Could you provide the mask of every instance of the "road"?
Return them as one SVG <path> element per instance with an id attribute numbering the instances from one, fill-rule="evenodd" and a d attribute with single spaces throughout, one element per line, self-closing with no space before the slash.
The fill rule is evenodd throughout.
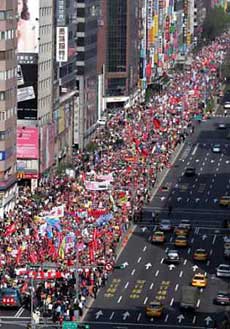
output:
<path id="1" fill-rule="evenodd" d="M 215 268 L 221 263 L 226 263 L 223 257 L 223 241 L 224 231 L 222 227 L 223 219 L 229 218 L 229 210 L 220 208 L 218 203 L 220 196 L 230 194 L 230 179 L 229 175 L 230 159 L 230 146 L 226 137 L 226 129 L 218 129 L 218 123 L 225 122 L 230 129 L 230 118 L 216 117 L 200 124 L 192 138 L 186 142 L 173 167 L 169 172 L 147 209 L 143 221 L 137 225 L 135 230 L 126 247 L 119 259 L 118 263 L 129 263 L 124 270 L 115 270 L 105 287 L 100 290 L 96 299 L 90 307 L 84 319 L 84 323 L 90 323 L 92 329 L 97 328 L 128 328 L 204 328 L 208 327 L 213 328 L 214 320 L 219 322 L 223 319 L 225 310 L 223 306 L 214 305 L 213 300 L 218 290 L 227 290 L 230 286 L 229 281 L 217 278 L 215 274 Z M 190 219 L 193 224 L 193 229 L 189 237 L 189 247 L 180 251 L 181 261 L 179 265 L 170 268 L 164 261 L 166 249 L 173 247 L 174 234 L 168 234 L 166 243 L 162 246 L 152 245 L 150 241 L 154 225 L 151 221 L 151 213 L 153 209 L 159 211 L 161 219 L 170 218 L 175 225 L 182 219 Z M 201 290 L 201 296 L 198 302 L 199 308 L 196 313 L 182 313 L 179 306 L 182 285 L 190 285 L 193 275 L 197 270 L 208 275 L 208 286 Z M 150 302 L 155 299 L 162 301 L 165 309 L 162 318 L 151 321 L 145 316 L 144 308 Z M 206 248 L 209 254 L 209 259 L 204 263 L 194 262 L 192 258 L 193 251 L 200 247 Z M 193 177 L 184 177 L 185 167 L 196 167 L 197 176 Z M 221 144 L 221 153 L 217 154 L 212 152 L 212 146 L 217 143 Z M 173 204 L 172 214 L 168 216 L 168 204 Z M 167 186 L 167 191 L 160 188 Z"/>
<path id="2" fill-rule="evenodd" d="M 91 324 L 90 329 L 107 329 L 108 327 L 116 329 L 141 328 L 189 328 L 197 329 L 208 327 L 212 328 L 214 320 L 221 321 L 226 308 L 212 304 L 217 290 L 228 290 L 230 283 L 226 280 L 218 279 L 215 275 L 215 269 L 218 264 L 225 262 L 223 256 L 223 239 L 224 231 L 222 227 L 223 219 L 229 218 L 229 210 L 220 208 L 217 202 L 221 196 L 230 194 L 230 179 L 229 175 L 230 161 L 230 146 L 226 137 L 226 129 L 218 129 L 218 123 L 225 122 L 230 130 L 230 117 L 223 117 L 220 112 L 217 116 L 199 125 L 192 137 L 187 140 L 175 163 L 171 169 L 151 202 L 147 207 L 143 221 L 137 225 L 125 249 L 120 256 L 118 263 L 127 263 L 126 269 L 120 270 L 115 270 L 110 277 L 105 287 L 101 288 L 95 301 L 90 305 L 87 313 L 84 318 L 84 322 Z M 173 268 L 164 263 L 166 249 L 173 247 L 174 235 L 168 234 L 166 243 L 162 246 L 153 245 L 149 242 L 155 225 L 151 220 L 151 213 L 153 209 L 159 212 L 161 219 L 168 218 L 168 204 L 173 204 L 173 210 L 170 218 L 175 225 L 182 219 L 190 219 L 193 224 L 193 229 L 189 237 L 189 247 L 180 251 L 181 263 Z M 182 313 L 179 306 L 181 287 L 190 284 L 193 274 L 199 270 L 208 274 L 208 286 L 201 291 L 201 297 L 199 301 L 199 310 L 195 313 Z M 4 329 L 23 328 L 29 321 L 29 312 L 22 308 L 18 310 L 0 310 L 0 327 Z M 154 299 L 158 300 L 163 302 L 165 308 L 162 318 L 151 321 L 145 317 L 144 307 Z M 194 250 L 199 247 L 204 247 L 208 250 L 209 258 L 206 263 L 194 263 L 192 256 Z M 196 167 L 197 177 L 184 177 L 184 171 L 187 166 Z M 218 142 L 221 146 L 221 154 L 213 154 L 211 147 Z M 167 185 L 167 191 L 161 189 Z"/>

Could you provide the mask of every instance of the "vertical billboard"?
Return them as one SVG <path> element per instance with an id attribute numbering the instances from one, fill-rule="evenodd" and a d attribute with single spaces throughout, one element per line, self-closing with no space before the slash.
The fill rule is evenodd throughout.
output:
<path id="1" fill-rule="evenodd" d="M 56 36 L 57 40 L 56 41 L 56 61 L 59 62 L 67 62 L 68 60 L 68 27 L 57 27 L 56 30 L 57 31 Z"/>
<path id="2" fill-rule="evenodd" d="M 17 36 L 17 43 L 18 53 L 38 53 L 39 49 L 39 0 L 18 0 L 18 13 Z"/>
<path id="3" fill-rule="evenodd" d="M 38 128 L 34 127 L 26 127 L 18 126 L 17 129 L 17 159 L 38 159 L 39 157 L 39 133 Z"/>
<path id="4" fill-rule="evenodd" d="M 37 93 L 38 89 L 37 86 L 38 68 L 38 64 L 18 64 L 17 69 L 17 81 L 18 85 L 17 92 L 17 102 L 18 100 L 17 109 L 17 118 L 20 120 L 35 120 L 37 119 L 38 97 Z"/>

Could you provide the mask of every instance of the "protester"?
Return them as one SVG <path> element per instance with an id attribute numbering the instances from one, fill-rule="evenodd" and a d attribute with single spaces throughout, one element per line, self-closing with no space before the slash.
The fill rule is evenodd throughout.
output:
<path id="1" fill-rule="evenodd" d="M 95 147 L 94 153 L 76 152 L 73 161 L 76 177 L 60 176 L 53 174 L 41 180 L 38 188 L 33 194 L 28 187 L 21 188 L 16 207 L 0 222 L 1 287 L 14 284 L 25 291 L 29 289 L 28 279 L 33 275 L 36 279 L 36 296 L 34 303 L 48 315 L 52 315 L 54 322 L 60 322 L 64 319 L 75 319 L 77 312 L 81 315 L 88 296 L 96 297 L 99 288 L 105 285 L 116 258 L 116 254 L 123 235 L 127 232 L 131 220 L 141 220 L 143 205 L 150 200 L 151 191 L 160 172 L 166 167 L 170 167 L 170 159 L 176 148 L 195 127 L 190 124 L 194 117 L 203 116 L 203 105 L 206 105 L 220 85 L 217 76 L 218 68 L 226 53 L 229 43 L 225 42 L 227 35 L 224 36 L 194 55 L 190 68 L 182 72 L 175 72 L 169 86 L 158 94 L 154 95 L 147 105 L 136 104 L 127 109 L 121 109 L 111 117 L 105 128 L 100 128 L 92 142 Z M 57 264 L 54 272 L 47 274 L 41 264 L 41 269 L 33 269 L 33 265 L 45 263 Z M 76 292 L 75 267 L 78 266 L 79 286 L 77 297 Z M 170 204 L 169 213 L 173 210 Z M 26 298 L 26 305 L 30 304 Z M 52 274 L 52 278 L 47 277 Z"/>

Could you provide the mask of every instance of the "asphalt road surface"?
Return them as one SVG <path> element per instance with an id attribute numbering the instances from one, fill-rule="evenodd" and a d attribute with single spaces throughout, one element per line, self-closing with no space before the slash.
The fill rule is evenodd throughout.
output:
<path id="1" fill-rule="evenodd" d="M 229 210 L 219 206 L 218 202 L 220 197 L 224 195 L 230 195 L 230 145 L 225 135 L 230 127 L 230 118 L 221 116 L 203 122 L 198 126 L 194 135 L 186 142 L 175 163 L 164 180 L 150 204 L 142 222 L 138 224 L 118 262 L 127 264 L 125 269 L 115 270 L 106 286 L 100 290 L 97 297 L 90 307 L 84 319 L 84 323 L 90 323 L 92 329 L 97 328 L 105 329 L 109 327 L 114 329 L 139 328 L 213 328 L 214 322 L 221 323 L 227 308 L 213 304 L 213 300 L 219 290 L 230 290 L 230 279 L 221 279 L 216 277 L 216 268 L 220 263 L 227 263 L 223 256 L 223 237 L 225 233 L 223 226 L 223 219 L 229 218 Z M 173 267 L 164 263 L 165 251 L 169 248 L 175 248 L 173 242 L 175 237 L 173 233 L 167 235 L 167 241 L 163 246 L 151 245 L 150 240 L 155 225 L 151 219 L 151 213 L 153 209 L 159 213 L 161 219 L 170 218 L 175 225 L 182 219 L 190 219 L 193 225 L 192 231 L 189 237 L 189 247 L 179 250 L 181 257 L 181 263 Z M 182 285 L 191 285 L 192 276 L 197 272 L 206 273 L 208 277 L 208 286 L 202 290 L 198 303 L 199 307 L 196 312 L 182 312 L 179 306 Z M 164 305 L 163 316 L 159 319 L 150 320 L 145 316 L 144 307 L 155 299 L 161 301 Z M 208 251 L 209 257 L 205 263 L 195 262 L 192 258 L 193 251 L 201 246 Z M 196 167 L 196 177 L 184 177 L 185 167 Z M 217 143 L 221 145 L 221 153 L 212 153 L 212 146 Z M 219 129 L 218 124 L 223 122 L 227 125 L 227 129 Z M 172 214 L 168 216 L 168 204 L 173 206 Z M 161 189 L 167 185 L 167 190 Z"/>

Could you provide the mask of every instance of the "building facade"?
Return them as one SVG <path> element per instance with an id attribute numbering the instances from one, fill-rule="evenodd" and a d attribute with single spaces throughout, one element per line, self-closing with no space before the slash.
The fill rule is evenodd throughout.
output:
<path id="1" fill-rule="evenodd" d="M 77 85 L 79 96 L 79 115 L 74 117 L 77 119 L 78 133 L 75 141 L 79 148 L 82 149 L 87 145 L 96 129 L 98 116 L 97 99 L 98 88 L 97 84 L 98 80 L 97 73 L 97 31 L 98 27 L 99 5 L 98 0 L 75 0 L 77 16 L 77 31 L 76 35 L 77 53 Z"/>
<path id="2" fill-rule="evenodd" d="M 107 2 L 107 6 L 106 11 L 107 15 L 106 34 L 106 54 L 105 77 L 105 95 L 106 107 L 114 107 L 126 104 L 131 104 L 135 98 L 138 92 L 139 70 L 139 55 L 140 47 L 139 24 L 139 0 L 112 0 Z"/>
<path id="3" fill-rule="evenodd" d="M 72 145 L 74 142 L 74 122 L 74 112 L 78 111 L 76 107 L 76 99 L 77 95 L 76 86 L 76 75 L 77 71 L 76 64 L 76 20 L 75 5 L 74 1 L 60 0 L 56 0 L 55 5 L 55 48 L 54 79 L 54 114 L 55 136 L 55 153 L 56 155 L 55 160 L 56 164 L 63 162 L 69 162 L 72 150 Z"/>
<path id="4" fill-rule="evenodd" d="M 17 98 L 18 102 L 17 121 L 17 168 L 19 180 L 27 180 L 31 183 L 32 188 L 36 187 L 39 179 L 42 175 L 54 162 L 54 144 L 55 140 L 54 135 L 53 108 L 53 66 L 54 44 L 54 5 L 53 0 L 28 0 L 27 5 L 22 1 L 18 7 L 18 25 L 17 29 L 18 35 L 18 42 L 17 46 L 18 54 L 17 58 L 18 62 L 18 87 Z"/>
<path id="5" fill-rule="evenodd" d="M 17 107 L 17 61 L 16 56 L 17 42 L 16 38 L 17 22 L 17 0 L 1 0 L 0 5 L 0 217 L 3 217 L 3 213 L 13 207 L 15 201 L 17 189 L 16 180 L 16 129 Z"/>

